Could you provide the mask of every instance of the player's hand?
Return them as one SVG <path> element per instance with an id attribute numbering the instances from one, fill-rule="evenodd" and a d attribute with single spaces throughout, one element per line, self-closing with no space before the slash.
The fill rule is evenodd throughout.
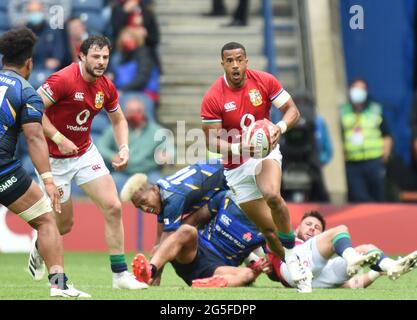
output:
<path id="1" fill-rule="evenodd" d="M 272 144 L 272 149 L 273 151 L 276 147 L 278 145 L 281 134 L 281 129 L 276 125 L 272 126 L 273 129 L 271 138 Z"/>
<path id="2" fill-rule="evenodd" d="M 47 194 L 51 200 L 52 207 L 55 212 L 57 213 L 61 213 L 61 209 L 60 198 L 59 192 L 56 186 L 53 181 L 54 180 L 47 181 L 49 180 L 44 180 L 44 184 L 45 188 Z"/>
<path id="3" fill-rule="evenodd" d="M 127 166 L 129 158 L 129 150 L 127 147 L 120 149 L 119 153 L 114 156 L 112 160 L 112 166 L 115 170 L 119 171 L 125 169 Z"/>
<path id="4" fill-rule="evenodd" d="M 57 145 L 60 152 L 64 155 L 75 155 L 78 153 L 79 149 L 72 141 L 67 138 L 63 136 L 63 138 L 61 142 Z"/>

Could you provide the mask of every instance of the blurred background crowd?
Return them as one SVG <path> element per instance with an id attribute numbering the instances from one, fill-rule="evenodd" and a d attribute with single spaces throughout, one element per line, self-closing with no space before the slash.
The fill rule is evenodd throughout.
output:
<path id="1" fill-rule="evenodd" d="M 119 92 L 121 105 L 129 122 L 131 158 L 127 170 L 122 173 L 112 172 L 119 190 L 131 173 L 146 172 L 152 182 L 184 165 L 162 166 L 158 164 L 180 157 L 178 146 L 170 145 L 165 152 L 158 152 L 158 142 L 154 138 L 155 132 L 165 128 L 177 132 L 177 120 L 185 120 L 187 130 L 200 127 L 199 115 L 201 98 L 215 78 L 221 75 L 220 48 L 225 42 L 236 41 L 246 46 L 250 67 L 274 73 L 292 95 L 303 116 L 295 128 L 286 133 L 281 142 L 283 156 L 283 192 L 285 200 L 297 202 L 352 202 L 417 201 L 417 152 L 416 53 L 415 49 L 417 1 L 359 0 L 264 0 L 260 1 L 238 0 L 0 0 L 0 34 L 14 26 L 26 25 L 40 37 L 34 53 L 34 69 L 29 82 L 37 89 L 51 73 L 77 61 L 81 42 L 90 34 L 104 34 L 111 40 L 113 47 L 107 75 L 113 80 Z M 107 117 L 103 111 L 93 122 L 92 138 L 109 165 L 117 149 Z M 28 171 L 34 174 L 25 144 L 20 141 L 18 152 Z M 275 124 L 280 118 L 280 112 L 274 109 L 270 115 Z M 74 185 L 75 195 L 83 196 L 82 191 Z"/>

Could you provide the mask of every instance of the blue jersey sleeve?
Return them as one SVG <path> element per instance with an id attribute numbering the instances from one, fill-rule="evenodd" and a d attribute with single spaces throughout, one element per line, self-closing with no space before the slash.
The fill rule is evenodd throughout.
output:
<path id="1" fill-rule="evenodd" d="M 22 92 L 22 99 L 21 120 L 21 124 L 29 123 L 34 122 L 42 123 L 42 118 L 44 107 L 43 101 L 33 87 L 26 87 Z"/>

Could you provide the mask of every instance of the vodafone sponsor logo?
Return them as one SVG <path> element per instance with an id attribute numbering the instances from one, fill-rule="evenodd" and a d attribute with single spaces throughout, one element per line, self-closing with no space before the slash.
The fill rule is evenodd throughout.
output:
<path id="1" fill-rule="evenodd" d="M 88 127 L 78 126 L 68 125 L 65 127 L 69 130 L 77 132 L 86 132 L 88 129 Z"/>

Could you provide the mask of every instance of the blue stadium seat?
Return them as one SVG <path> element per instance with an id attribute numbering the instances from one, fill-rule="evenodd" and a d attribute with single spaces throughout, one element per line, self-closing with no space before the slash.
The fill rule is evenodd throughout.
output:
<path id="1" fill-rule="evenodd" d="M 81 12 L 86 11 L 101 11 L 104 7 L 104 5 L 103 0 L 73 0 L 72 2 L 71 0 L 72 10 L 75 11 Z"/>
<path id="2" fill-rule="evenodd" d="M 9 30 L 11 26 L 10 25 L 9 17 L 8 16 L 7 11 L 0 10 L 0 30 Z M 2 0 L 0 0 L 1 3 Z"/>
<path id="3" fill-rule="evenodd" d="M 6 11 L 8 11 L 8 7 L 10 0 L 1 0 L 0 3 L 0 11 L 8 12 Z"/>
<path id="4" fill-rule="evenodd" d="M 33 69 L 33 70 L 29 79 L 29 83 L 36 89 L 40 87 L 45 81 L 52 72 L 51 70 L 45 69 Z"/>
<path id="5" fill-rule="evenodd" d="M 77 11 L 73 11 L 73 16 L 78 17 L 86 24 L 87 28 L 89 31 L 103 33 L 105 29 L 106 25 L 105 19 L 102 18 L 101 12 L 89 11 L 81 12 Z"/>

